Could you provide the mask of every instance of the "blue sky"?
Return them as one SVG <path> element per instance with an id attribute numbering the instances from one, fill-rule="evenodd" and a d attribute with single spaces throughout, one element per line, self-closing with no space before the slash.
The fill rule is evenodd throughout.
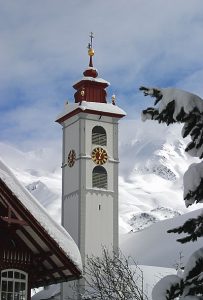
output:
<path id="1" fill-rule="evenodd" d="M 149 99 L 145 98 L 138 90 L 140 85 L 145 85 L 162 87 L 173 86 L 193 92 L 203 97 L 203 0 L 112 0 L 105 1 L 91 0 L 38 0 L 32 1 L 20 0 L 16 1 L 8 0 L 0 0 L 0 129 L 0 141 L 12 144 L 21 149 L 31 150 L 36 147 L 46 146 L 51 147 L 61 141 L 61 130 L 59 125 L 54 122 L 55 118 L 62 110 L 66 99 L 73 99 L 74 90 L 72 86 L 75 81 L 81 78 L 82 73 L 88 64 L 87 47 L 90 31 L 95 32 L 94 46 L 95 50 L 94 65 L 98 70 L 100 76 L 111 83 L 108 93 L 110 99 L 113 92 L 117 97 L 117 103 L 126 110 L 129 119 L 139 119 L 141 110 L 152 104 Z"/>

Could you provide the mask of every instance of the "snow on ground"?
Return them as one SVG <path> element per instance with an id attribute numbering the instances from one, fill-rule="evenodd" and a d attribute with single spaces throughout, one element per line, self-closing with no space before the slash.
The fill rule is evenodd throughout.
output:
<path id="1" fill-rule="evenodd" d="M 176 274 L 177 273 L 175 269 L 170 268 L 166 268 L 151 266 L 147 266 L 141 265 L 137 267 L 135 266 L 131 266 L 131 269 L 134 270 L 136 269 L 139 274 L 138 273 L 139 280 L 141 275 L 143 275 L 143 289 L 144 293 L 148 296 L 148 300 L 149 300 L 153 299 L 151 298 L 152 290 L 156 283 L 165 276 L 170 275 Z M 60 288 L 60 284 L 56 284 L 58 285 L 52 285 L 45 289 L 35 294 L 33 294 L 32 300 L 37 300 L 50 298 L 55 296 L 55 297 L 59 298 Z M 138 286 L 142 289 L 142 283 L 140 279 L 138 282 Z"/>
<path id="2" fill-rule="evenodd" d="M 143 289 L 145 293 L 148 297 L 148 300 L 151 300 L 152 298 L 152 290 L 155 285 L 160 280 L 164 277 L 169 275 L 173 275 L 177 273 L 177 271 L 173 268 L 167 268 L 152 266 L 139 265 L 139 268 L 142 270 L 143 274 Z"/>
<path id="3" fill-rule="evenodd" d="M 134 233 L 126 234 L 121 236 L 120 243 L 121 249 L 125 256 L 129 255 L 135 259 L 135 261 L 139 264 L 173 268 L 178 261 L 180 252 L 183 257 L 182 262 L 184 265 L 192 253 L 198 249 L 202 247 L 203 241 L 203 237 L 198 239 L 196 242 L 191 243 L 181 244 L 175 240 L 185 235 L 181 234 L 179 235 L 172 233 L 167 233 L 167 230 L 177 227 L 181 225 L 190 218 L 193 218 L 203 213 L 203 209 L 200 209 L 174 218 L 158 222 L 143 230 Z"/>
<path id="4" fill-rule="evenodd" d="M 154 300 L 165 300 L 166 298 L 167 291 L 170 290 L 170 289 L 172 285 L 175 286 L 180 284 L 180 278 L 176 275 L 167 275 L 159 281 L 157 283 L 154 288 L 152 292 L 151 297 Z M 191 300 L 191 298 L 187 299 L 190 300 Z M 184 299 L 186 299 L 185 296 Z M 194 300 L 193 297 L 192 299 Z M 177 297 L 176 299 L 178 299 Z"/>

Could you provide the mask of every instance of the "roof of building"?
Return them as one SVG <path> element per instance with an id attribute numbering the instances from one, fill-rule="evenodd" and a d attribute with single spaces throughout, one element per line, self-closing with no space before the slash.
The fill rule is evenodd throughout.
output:
<path id="1" fill-rule="evenodd" d="M 60 284 L 55 284 L 57 285 L 50 285 L 48 288 L 44 289 L 32 296 L 32 300 L 50 299 L 51 299 L 55 297 L 55 296 L 60 294 Z"/>
<path id="2" fill-rule="evenodd" d="M 110 84 L 109 82 L 99 77 L 94 78 L 94 77 L 89 76 L 85 76 L 79 80 L 78 81 L 74 83 L 73 87 L 75 86 L 82 81 L 89 81 L 99 83 L 106 84 L 104 85 L 109 86 Z"/>
<path id="3" fill-rule="evenodd" d="M 56 121 L 60 123 L 62 121 L 77 113 L 82 112 L 90 113 L 95 114 L 93 113 L 104 115 L 121 118 L 126 115 L 126 112 L 122 109 L 116 105 L 114 105 L 110 103 L 103 103 L 91 102 L 83 101 L 80 103 L 74 103 L 66 104 L 65 106 L 65 110 L 59 115 L 57 117 Z"/>
<path id="4" fill-rule="evenodd" d="M 0 214 L 0 223 L 9 228 L 13 226 L 13 227 L 18 238 L 29 251 L 34 259 L 36 267 L 38 261 L 39 275 L 38 273 L 39 278 L 32 284 L 35 286 L 39 286 L 79 278 L 82 271 L 82 264 L 79 250 L 72 238 L 64 228 L 52 219 L 45 209 L 30 193 L 26 188 L 22 186 L 10 169 L 0 159 L 0 207 L 2 207 Z"/>

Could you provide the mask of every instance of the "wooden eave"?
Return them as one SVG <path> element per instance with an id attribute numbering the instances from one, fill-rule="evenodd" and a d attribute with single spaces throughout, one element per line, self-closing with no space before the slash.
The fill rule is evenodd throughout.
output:
<path id="1" fill-rule="evenodd" d="M 34 217 L 32 214 L 21 202 L 0 178 L 0 197 L 5 206 L 9 206 L 9 208 L 12 212 L 12 216 L 1 216 L 1 224 L 14 229 L 16 238 L 19 239 L 32 254 L 33 260 L 33 264 L 30 268 L 30 279 L 32 288 L 76 279 L 80 278 L 81 272 L 71 260 L 65 252 L 59 247 L 58 243 L 54 240 Z M 14 215 L 18 217 L 13 217 Z"/>
<path id="2" fill-rule="evenodd" d="M 97 81 L 96 77 L 95 80 L 93 77 L 93 80 L 89 79 L 90 78 L 85 79 L 85 77 L 80 81 L 79 81 L 73 85 L 73 88 L 76 90 L 80 89 L 82 87 L 90 86 L 103 88 L 104 89 L 108 87 L 110 85 L 107 82 Z"/>
<path id="3" fill-rule="evenodd" d="M 101 111 L 89 109 L 86 109 L 84 110 L 79 107 L 76 108 L 76 109 L 57 119 L 55 122 L 58 122 L 60 124 L 62 123 L 73 116 L 78 114 L 82 112 L 83 113 L 87 113 L 95 115 L 106 116 L 110 117 L 119 118 L 119 119 L 125 116 L 125 114 L 119 114 L 108 112 Z"/>

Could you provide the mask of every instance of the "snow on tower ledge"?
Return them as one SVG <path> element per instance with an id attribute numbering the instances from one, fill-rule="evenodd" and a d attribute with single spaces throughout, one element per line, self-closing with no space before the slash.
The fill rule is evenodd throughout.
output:
<path id="1" fill-rule="evenodd" d="M 117 106 L 110 103 L 96 103 L 92 102 L 82 101 L 83 102 L 79 103 L 66 104 L 65 110 L 61 114 L 57 116 L 56 122 L 61 123 L 67 119 L 81 112 L 93 114 L 98 114 L 106 116 L 110 116 L 120 118 L 124 117 L 126 114 L 126 112 Z"/>

